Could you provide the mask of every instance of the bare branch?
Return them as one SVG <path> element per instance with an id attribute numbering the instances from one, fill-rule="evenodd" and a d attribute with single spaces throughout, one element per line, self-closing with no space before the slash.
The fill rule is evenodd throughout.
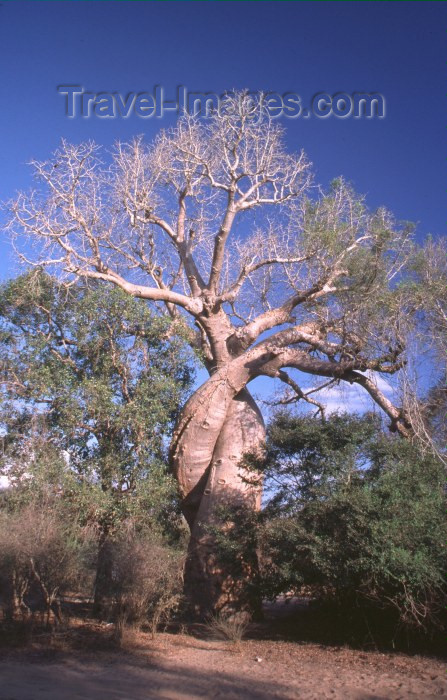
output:
<path id="1" fill-rule="evenodd" d="M 317 390 L 315 389 L 304 392 L 298 384 L 283 370 L 279 369 L 274 373 L 267 375 L 279 379 L 293 389 L 293 393 L 284 396 L 280 399 L 275 401 L 264 401 L 265 404 L 270 405 L 287 405 L 302 400 L 317 407 L 317 413 L 321 413 L 321 417 L 325 420 L 325 405 L 313 399 L 309 395 Z M 333 379 L 329 382 L 325 383 L 326 387 L 334 382 Z"/>

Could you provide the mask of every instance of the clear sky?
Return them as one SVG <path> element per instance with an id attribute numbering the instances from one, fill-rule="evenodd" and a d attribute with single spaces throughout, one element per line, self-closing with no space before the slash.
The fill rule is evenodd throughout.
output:
<path id="1" fill-rule="evenodd" d="M 192 90 L 222 92 L 227 89 L 246 88 L 299 93 L 306 105 L 315 93 L 377 91 L 386 97 L 386 116 L 382 119 L 284 119 L 290 149 L 304 148 L 315 165 L 318 180 L 324 184 L 341 173 L 354 183 L 372 207 L 384 204 L 400 218 L 419 222 L 419 233 L 445 234 L 447 218 L 447 6 L 445 2 L 80 2 L 3 1 L 0 6 L 0 134 L 0 201 L 12 196 L 15 190 L 31 186 L 30 172 L 25 163 L 32 157 L 45 159 L 63 137 L 76 142 L 90 137 L 106 145 L 142 132 L 150 138 L 160 127 L 172 124 L 173 117 L 142 119 L 134 114 L 128 119 L 69 119 L 64 112 L 64 97 L 56 91 L 59 84 L 79 84 L 93 92 L 152 92 L 156 84 L 164 86 L 168 99 L 179 84 Z M 13 266 L 4 237 L 0 242 L 0 278 L 13 273 Z"/>
<path id="2" fill-rule="evenodd" d="M 54 2 L 3 1 L 0 5 L 0 201 L 12 197 L 16 189 L 27 189 L 33 184 L 26 162 L 31 158 L 44 159 L 56 148 L 61 137 L 76 142 L 91 138 L 104 145 L 142 133 L 151 138 L 160 127 L 172 124 L 174 117 L 142 119 L 134 114 L 127 119 L 67 118 L 58 84 L 77 84 L 92 92 L 152 92 L 155 85 L 163 85 L 168 98 L 174 96 L 177 85 L 185 85 L 190 91 L 219 93 L 236 88 L 298 93 L 306 106 L 315 93 L 380 92 L 386 100 L 386 116 L 382 119 L 284 119 L 290 149 L 304 149 L 314 164 L 318 181 L 325 184 L 341 173 L 366 195 L 369 206 L 386 205 L 399 218 L 419 222 L 419 237 L 431 233 L 445 235 L 447 218 L 447 6 L 445 2 Z M 0 279 L 13 275 L 16 266 L 4 235 L 0 239 Z"/>

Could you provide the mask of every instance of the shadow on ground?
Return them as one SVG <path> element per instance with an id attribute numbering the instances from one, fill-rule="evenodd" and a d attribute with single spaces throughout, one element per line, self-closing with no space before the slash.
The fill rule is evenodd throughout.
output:
<path id="1" fill-rule="evenodd" d="M 0 664 L 1 681 L 0 700 L 147 700 L 151 698 L 242 698 L 263 700 L 269 698 L 284 699 L 293 697 L 288 689 L 275 682 L 266 683 L 221 672 L 212 674 L 171 666 L 167 667 L 158 661 L 151 660 L 144 662 L 133 659 L 85 661 L 69 659 L 62 661 L 25 664 L 18 660 Z"/>

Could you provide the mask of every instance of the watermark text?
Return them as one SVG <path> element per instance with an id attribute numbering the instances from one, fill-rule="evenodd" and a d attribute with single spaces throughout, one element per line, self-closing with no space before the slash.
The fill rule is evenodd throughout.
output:
<path id="1" fill-rule="evenodd" d="M 219 94 L 211 92 L 190 91 L 184 86 L 177 86 L 174 97 L 169 99 L 163 86 L 156 85 L 151 92 L 130 92 L 124 95 L 118 92 L 90 91 L 79 85 L 58 85 L 57 90 L 64 99 L 66 116 L 70 118 L 88 118 L 95 117 L 101 119 L 129 118 L 134 115 L 142 119 L 161 118 L 171 113 L 208 117 L 215 115 L 228 114 L 230 109 L 234 108 L 234 93 Z M 311 117 L 322 119 L 333 117 L 340 119 L 352 118 L 381 119 L 386 115 L 385 97 L 377 92 L 338 92 L 331 94 L 320 92 L 316 93 L 305 102 L 300 95 L 293 92 L 277 93 L 273 92 L 257 93 L 246 92 L 240 97 L 252 106 L 253 120 L 264 109 L 272 118 L 307 119 Z"/>

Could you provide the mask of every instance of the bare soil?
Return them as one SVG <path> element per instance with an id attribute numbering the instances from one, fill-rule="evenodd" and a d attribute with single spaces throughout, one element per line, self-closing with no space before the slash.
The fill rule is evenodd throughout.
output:
<path id="1" fill-rule="evenodd" d="M 120 650 L 113 646 L 113 629 L 103 624 L 80 621 L 68 630 L 47 639 L 36 637 L 23 649 L 0 651 L 0 700 L 144 700 L 153 699 L 189 700 L 198 698 L 260 700 L 271 698 L 282 700 L 297 698 L 321 700 L 327 698 L 369 700 L 447 697 L 446 662 L 436 658 L 355 650 L 343 647 L 332 647 L 311 643 L 300 643 L 277 640 L 248 639 L 236 644 L 184 634 L 161 633 L 153 641 L 148 633 L 130 631 L 125 633 Z"/>

